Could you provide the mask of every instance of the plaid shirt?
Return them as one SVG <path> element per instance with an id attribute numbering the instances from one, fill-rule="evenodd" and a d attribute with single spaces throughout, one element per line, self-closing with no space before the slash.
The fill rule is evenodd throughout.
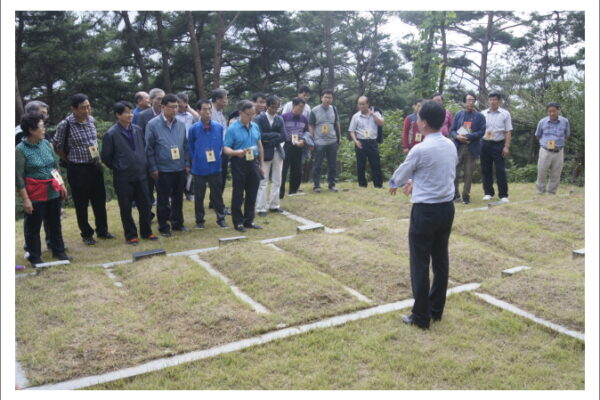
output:
<path id="1" fill-rule="evenodd" d="M 98 160 L 91 157 L 89 146 L 98 146 L 96 129 L 94 124 L 95 120 L 90 116 L 86 122 L 82 123 L 78 122 L 72 114 L 57 125 L 56 132 L 53 139 L 53 143 L 59 151 L 64 148 L 65 137 L 68 120 L 70 127 L 70 131 L 68 139 L 68 161 L 78 164 L 87 163 L 93 163 Z"/>

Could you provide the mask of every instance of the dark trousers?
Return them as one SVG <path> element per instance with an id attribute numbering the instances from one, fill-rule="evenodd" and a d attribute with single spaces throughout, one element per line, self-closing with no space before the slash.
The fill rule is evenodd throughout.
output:
<path id="1" fill-rule="evenodd" d="M 210 187 L 210 202 L 213 206 L 217 217 L 217 221 L 224 220 L 225 216 L 224 209 L 224 204 L 222 194 L 222 176 L 219 172 L 215 174 L 205 176 L 193 175 L 193 191 L 195 198 L 195 214 L 196 224 L 205 222 L 204 215 L 205 217 L 204 201 L 207 185 Z"/>
<path id="2" fill-rule="evenodd" d="M 41 248 L 40 231 L 43 221 L 47 228 L 47 237 L 50 242 L 50 248 L 54 255 L 65 251 L 63 241 L 60 217 L 61 211 L 61 200 L 58 198 L 53 200 L 38 202 L 32 202 L 33 206 L 33 210 L 32 214 L 24 213 L 24 229 L 25 243 L 31 259 L 39 259 L 41 256 Z"/>
<path id="3" fill-rule="evenodd" d="M 94 231 L 88 222 L 88 204 L 91 203 L 95 219 L 96 231 L 97 235 L 104 235 L 108 232 L 106 206 L 106 195 L 103 176 L 103 168 L 98 164 L 81 164 L 69 163 L 67 169 L 67 176 L 71 191 L 76 211 L 77 222 L 82 237 L 93 237 Z"/>
<path id="4" fill-rule="evenodd" d="M 227 154 L 222 154 L 222 170 L 221 175 L 222 191 L 223 193 L 225 188 L 228 172 L 228 167 L 230 162 L 230 158 Z"/>
<path id="5" fill-rule="evenodd" d="M 505 143 L 505 141 L 492 142 L 494 141 L 483 140 L 480 159 L 481 163 L 481 170 L 484 193 L 487 195 L 494 196 L 493 177 L 493 165 L 495 165 L 496 173 L 496 179 L 500 198 L 508 197 L 508 188 L 505 165 L 505 160 L 502 153 Z"/>
<path id="6" fill-rule="evenodd" d="M 171 228 L 178 230 L 182 228 L 184 223 L 183 212 L 183 194 L 185 183 L 186 171 L 168 172 L 159 172 L 159 177 L 156 182 L 157 198 L 157 216 L 159 232 L 164 233 L 170 232 Z M 168 220 L 172 223 L 169 226 Z"/>
<path id="7" fill-rule="evenodd" d="M 367 186 L 367 181 L 365 175 L 367 158 L 368 159 L 373 177 L 373 183 L 376 188 L 381 188 L 383 184 L 383 180 L 380 163 L 380 156 L 377 141 L 374 139 L 358 139 L 362 146 L 362 150 L 355 146 L 355 151 L 357 163 L 357 176 L 359 185 L 365 187 Z"/>
<path id="8" fill-rule="evenodd" d="M 231 157 L 232 186 L 232 192 L 231 213 L 234 226 L 242 224 L 247 225 L 253 223 L 255 215 L 255 207 L 258 189 L 260 181 L 259 166 L 257 160 L 250 161 L 246 161 L 245 158 Z M 242 202 L 244 205 L 244 211 L 242 214 Z"/>
<path id="9" fill-rule="evenodd" d="M 150 197 L 148 193 L 148 183 L 145 178 L 140 180 L 130 181 L 114 176 L 114 185 L 118 200 L 121 220 L 123 227 L 126 240 L 138 237 L 138 232 L 132 214 L 131 202 L 135 201 L 139 216 L 140 235 L 145 239 L 152 234 L 151 225 L 151 208 Z"/>
<path id="10" fill-rule="evenodd" d="M 151 207 L 155 200 L 154 193 L 156 185 L 156 184 L 155 180 L 151 177 L 149 173 L 147 175 L 147 186 L 148 190 L 147 190 L 150 203 Z"/>
<path id="11" fill-rule="evenodd" d="M 315 188 L 320 187 L 320 175 L 321 165 L 323 158 L 327 157 L 328 174 L 327 172 L 328 185 L 330 188 L 335 187 L 336 181 L 336 161 L 338 146 L 337 142 L 326 145 L 316 145 L 315 147 L 316 153 L 313 168 L 313 184 Z"/>
<path id="12" fill-rule="evenodd" d="M 444 308 L 448 283 L 449 267 L 448 244 L 454 217 L 454 205 L 452 201 L 447 203 L 429 204 L 419 203 L 413 204 L 410 221 L 409 236 L 411 283 L 415 301 L 412 311 L 414 318 L 419 325 L 428 326 L 432 316 L 441 318 Z M 433 277 L 433 282 L 430 289 L 429 274 L 430 260 L 432 265 Z"/>
<path id="13" fill-rule="evenodd" d="M 291 142 L 285 142 L 284 146 L 285 158 L 283 162 L 282 177 L 280 189 L 280 198 L 283 198 L 285 194 L 285 183 L 287 179 L 288 170 L 290 170 L 290 176 L 289 193 L 292 194 L 297 192 L 301 184 L 302 168 L 302 163 L 303 147 L 294 146 Z"/>

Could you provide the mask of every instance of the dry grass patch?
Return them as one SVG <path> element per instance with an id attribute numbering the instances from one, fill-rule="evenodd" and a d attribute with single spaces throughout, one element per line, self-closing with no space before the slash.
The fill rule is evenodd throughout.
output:
<path id="1" fill-rule="evenodd" d="M 95 389 L 235 389 L 239 390 L 258 389 L 333 389 L 442 390 L 471 389 L 532 390 L 584 390 L 584 351 L 582 343 L 572 338 L 552 332 L 536 324 L 477 300 L 475 296 L 463 294 L 449 297 L 443 322 L 432 324 L 432 330 L 425 332 L 405 325 L 401 322 L 399 313 L 391 313 L 329 329 L 320 330 L 213 358 L 102 385 Z"/>
<path id="2" fill-rule="evenodd" d="M 218 239 L 224 237 L 239 236 L 238 232 L 233 229 L 230 215 L 226 219 L 230 228 L 222 229 L 216 225 L 216 218 L 213 211 L 208 209 L 208 199 L 206 203 L 205 229 L 199 230 L 193 229 L 195 225 L 194 208 L 194 201 L 184 201 L 185 225 L 192 230 L 186 233 L 180 232 L 173 232 L 173 236 L 169 238 L 159 237 L 159 241 L 151 241 L 140 239 L 140 244 L 134 247 L 127 245 L 124 238 L 117 200 L 107 202 L 107 209 L 110 231 L 115 234 L 118 238 L 109 240 L 98 239 L 96 245 L 88 246 L 82 242 L 77 225 L 74 208 L 66 208 L 66 215 L 62 222 L 64 242 L 68 248 L 67 253 L 73 257 L 73 262 L 84 265 L 103 263 L 127 259 L 131 259 L 133 253 L 158 248 L 163 248 L 169 253 L 202 248 L 218 246 Z M 251 240 L 257 240 L 294 234 L 298 223 L 276 213 L 269 213 L 266 218 L 257 217 L 256 222 L 263 226 L 264 230 L 250 230 L 244 234 Z M 23 257 L 23 221 L 18 221 L 16 225 L 15 246 L 16 263 L 26 265 L 29 269 L 29 264 Z M 43 251 L 42 258 L 46 261 L 52 261 L 51 251 Z M 154 233 L 158 236 L 158 230 L 155 218 L 152 225 Z M 93 215 L 90 208 L 90 222 L 93 227 Z M 133 214 L 137 225 L 137 210 L 133 210 Z M 44 234 L 42 229 L 42 240 L 44 240 Z M 41 249 L 46 250 L 45 243 Z"/>
<path id="3" fill-rule="evenodd" d="M 409 266 L 408 254 L 394 254 L 383 248 L 374 251 L 371 241 L 362 242 L 354 238 L 339 234 L 333 235 L 321 233 L 310 233 L 312 234 L 299 235 L 296 239 L 279 242 L 278 246 L 300 258 L 308 261 L 318 269 L 332 276 L 339 281 L 365 295 L 374 301 L 386 303 L 412 297 Z"/>
<path id="4" fill-rule="evenodd" d="M 363 221 L 358 225 L 343 233 L 364 243 L 368 243 L 373 246 L 379 249 L 383 248 L 389 251 L 393 254 L 404 253 L 408 253 L 409 249 L 408 242 L 408 237 L 409 221 L 401 221 L 397 219 L 385 218 L 381 218 L 371 221 Z"/>
<path id="5" fill-rule="evenodd" d="M 585 264 L 583 259 L 565 259 L 555 262 L 551 269 L 545 268 L 535 268 L 531 270 L 523 271 L 512 277 L 491 279 L 483 284 L 481 290 L 515 305 L 539 317 L 581 332 L 585 330 L 585 283 L 584 270 Z"/>
<path id="6" fill-rule="evenodd" d="M 231 244 L 219 251 L 204 254 L 200 256 L 233 281 L 235 285 L 272 312 L 270 316 L 274 321 L 292 324 L 338 314 L 367 306 L 367 304 L 357 300 L 346 291 L 339 282 L 328 276 L 319 273 L 308 263 L 287 253 L 252 243 Z"/>

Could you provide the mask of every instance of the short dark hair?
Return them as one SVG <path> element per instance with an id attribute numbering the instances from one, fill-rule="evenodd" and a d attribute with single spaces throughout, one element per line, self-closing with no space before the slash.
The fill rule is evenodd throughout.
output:
<path id="1" fill-rule="evenodd" d="M 169 93 L 164 96 L 161 101 L 161 105 L 167 105 L 168 103 L 177 102 L 177 96 L 171 93 Z"/>
<path id="2" fill-rule="evenodd" d="M 560 110 L 561 108 L 558 102 L 550 102 L 546 105 L 546 109 L 547 111 L 550 107 L 554 107 Z"/>
<path id="3" fill-rule="evenodd" d="M 176 94 L 177 99 L 178 99 L 186 103 L 189 103 L 189 97 L 186 93 L 182 92 L 180 92 Z"/>
<path id="4" fill-rule="evenodd" d="M 306 93 L 311 94 L 311 91 L 309 87 L 304 85 L 305 86 L 300 86 L 297 92 L 298 94 L 302 93 Z"/>
<path id="5" fill-rule="evenodd" d="M 423 102 L 418 114 L 421 120 L 426 121 L 429 126 L 433 129 L 440 129 L 444 122 L 445 118 L 445 111 L 443 107 L 438 103 L 432 100 L 427 100 Z"/>
<path id="6" fill-rule="evenodd" d="M 275 104 L 280 101 L 279 97 L 275 95 L 271 95 L 267 97 L 266 101 L 267 107 L 269 107 Z"/>
<path id="7" fill-rule="evenodd" d="M 466 103 L 467 97 L 467 96 L 471 96 L 476 100 L 477 98 L 476 97 L 473 93 L 469 92 L 467 93 L 463 96 L 463 103 Z"/>
<path id="8" fill-rule="evenodd" d="M 78 93 L 71 96 L 71 106 L 74 108 L 78 108 L 79 105 L 87 100 L 89 100 L 88 96 L 82 93 Z"/>
<path id="9" fill-rule="evenodd" d="M 334 93 L 332 89 L 324 89 L 323 91 L 322 89 L 321 96 L 322 96 L 326 94 L 331 94 L 333 97 Z"/>
<path id="10" fill-rule="evenodd" d="M 444 101 L 444 98 L 442 94 L 440 93 L 435 93 L 431 96 L 430 100 L 431 98 L 432 100 L 436 97 L 438 96 L 441 97 L 442 101 Z"/>
<path id="11" fill-rule="evenodd" d="M 295 106 L 299 104 L 305 105 L 306 104 L 305 100 L 299 97 L 296 97 L 292 99 L 292 106 Z"/>
<path id="12" fill-rule="evenodd" d="M 418 98 L 420 99 L 416 99 L 413 104 L 414 105 L 416 105 L 421 103 L 425 100 Z"/>
<path id="13" fill-rule="evenodd" d="M 214 102 L 218 99 L 224 98 L 228 93 L 225 89 L 219 88 L 218 89 L 214 89 L 211 93 L 211 101 Z"/>
<path id="14" fill-rule="evenodd" d="M 204 99 L 199 99 L 196 104 L 196 109 L 199 110 L 201 109 L 203 104 L 208 104 L 212 106 L 212 105 L 209 99 L 203 98 Z"/>
<path id="15" fill-rule="evenodd" d="M 242 100 L 238 102 L 237 106 L 237 110 L 240 112 L 254 107 L 254 103 L 248 100 Z"/>
<path id="16" fill-rule="evenodd" d="M 255 102 L 260 98 L 262 98 L 266 100 L 266 95 L 262 92 L 255 92 L 252 97 L 252 101 Z"/>
<path id="17" fill-rule="evenodd" d="M 488 94 L 488 99 L 494 97 L 501 101 L 502 97 L 500 93 L 496 91 L 493 91 Z"/>
<path id="18" fill-rule="evenodd" d="M 44 115 L 39 112 L 31 112 L 23 115 L 22 120 L 21 118 L 20 126 L 23 132 L 23 137 L 28 137 L 31 135 L 30 130 L 34 130 L 38 128 L 39 122 L 44 120 Z"/>
<path id="19" fill-rule="evenodd" d="M 132 110 L 133 106 L 130 102 L 122 100 L 123 101 L 116 102 L 113 106 L 113 110 L 115 114 L 119 114 L 120 115 L 128 108 Z"/>

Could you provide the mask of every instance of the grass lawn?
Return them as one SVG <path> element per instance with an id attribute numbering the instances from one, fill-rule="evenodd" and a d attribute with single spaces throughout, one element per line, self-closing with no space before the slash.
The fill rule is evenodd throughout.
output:
<path id="1" fill-rule="evenodd" d="M 412 390 L 417 389 L 523 389 L 556 390 L 584 388 L 584 351 L 582 343 L 567 336 L 554 334 L 537 325 L 479 301 L 469 293 L 450 297 L 444 319 L 425 332 L 407 326 L 401 322 L 399 313 L 391 313 L 347 324 L 343 326 L 311 332 L 284 340 L 160 371 L 97 386 L 96 389 L 356 389 Z"/>

